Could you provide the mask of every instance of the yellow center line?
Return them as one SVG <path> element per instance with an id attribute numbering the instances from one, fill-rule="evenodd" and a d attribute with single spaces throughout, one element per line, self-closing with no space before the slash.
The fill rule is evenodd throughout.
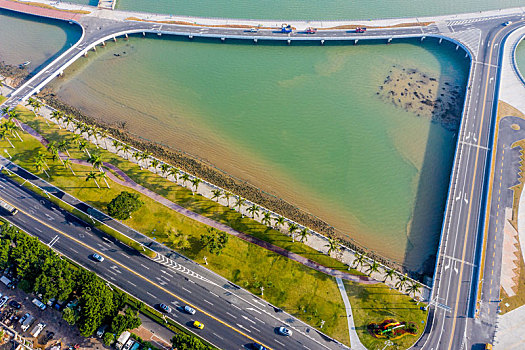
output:
<path id="1" fill-rule="evenodd" d="M 454 339 L 456 320 L 459 302 L 459 297 L 462 285 L 462 277 L 467 244 L 469 233 L 469 227 L 471 212 L 472 201 L 469 201 L 469 205 L 467 219 L 463 249 L 462 253 L 460 273 L 458 278 L 459 284 L 457 290 L 453 314 L 453 321 L 448 349 L 451 350 Z M 484 113 L 486 105 L 491 67 L 488 67 L 485 85 L 485 89 L 481 113 L 481 120 L 478 135 L 478 146 L 477 148 L 473 175 L 471 184 L 472 184 L 470 197 L 471 199 L 473 195 L 475 179 L 477 174 L 477 163 L 478 163 L 482 131 L 483 127 Z M 492 54 L 494 47 L 494 40 L 490 46 L 489 59 L 489 64 L 490 66 L 492 60 Z M 504 28 L 501 28 L 494 37 L 495 39 Z M 484 261 L 483 259 L 480 269 L 483 269 Z M 493 152 L 495 151 L 496 147 L 493 147 Z M 483 255 L 485 250 L 483 246 Z M 491 174 L 491 182 L 493 177 Z"/>
<path id="2" fill-rule="evenodd" d="M 73 237 L 37 218 L 19 208 L 18 210 L 34 220 L 51 229 L 59 233 L 73 241 L 93 251 L 120 266 L 145 281 L 167 293 L 182 302 L 201 312 L 209 317 L 226 326 L 236 332 L 257 343 L 261 343 L 260 342 L 248 335 L 234 327 L 203 310 L 175 294 L 167 289 L 148 279 L 131 269 L 117 261 L 105 254 L 77 239 Z M 262 345 L 269 347 L 263 344 Z"/>

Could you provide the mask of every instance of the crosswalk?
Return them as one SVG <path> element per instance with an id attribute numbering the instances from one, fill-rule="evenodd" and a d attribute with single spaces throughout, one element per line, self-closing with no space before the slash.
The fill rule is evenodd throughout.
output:
<path id="1" fill-rule="evenodd" d="M 161 254 L 157 254 L 155 258 L 151 259 L 154 261 L 160 264 L 179 272 L 200 280 L 211 284 L 215 284 L 215 283 L 201 275 L 181 265 Z"/>
<path id="2" fill-rule="evenodd" d="M 492 16 L 490 17 L 484 17 L 467 19 L 457 20 L 448 21 L 447 24 L 447 25 L 452 26 L 457 25 L 468 24 L 478 22 L 491 20 L 499 17 L 495 16 Z"/>

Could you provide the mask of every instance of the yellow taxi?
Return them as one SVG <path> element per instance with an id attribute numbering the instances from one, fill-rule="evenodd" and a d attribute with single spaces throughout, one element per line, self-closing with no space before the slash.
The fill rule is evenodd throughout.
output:
<path id="1" fill-rule="evenodd" d="M 199 329 L 203 329 L 204 328 L 204 324 L 202 324 L 202 323 L 198 321 L 194 321 L 193 324 L 193 326 Z"/>

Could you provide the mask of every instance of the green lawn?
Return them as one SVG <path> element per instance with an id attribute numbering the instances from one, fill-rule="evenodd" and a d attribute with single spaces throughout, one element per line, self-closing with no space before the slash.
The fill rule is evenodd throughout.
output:
<path id="1" fill-rule="evenodd" d="M 0 104 L 2 104 L 6 99 L 7 101 L 7 98 L 1 95 L 0 96 Z"/>
<path id="2" fill-rule="evenodd" d="M 413 299 L 394 290 L 383 284 L 365 285 L 344 281 L 346 290 L 351 304 L 356 328 L 361 342 L 369 349 L 382 349 L 385 344 L 385 339 L 378 339 L 371 336 L 367 330 L 368 323 L 379 323 L 388 318 L 393 318 L 399 321 L 414 322 L 418 327 L 418 336 L 407 335 L 397 340 L 393 340 L 394 345 L 386 349 L 407 349 L 418 339 L 424 329 L 425 324 L 422 321 L 426 322 L 427 312 L 418 309 L 425 304 L 417 305 Z"/>
<path id="3" fill-rule="evenodd" d="M 208 257 L 209 268 L 228 279 L 255 293 L 260 294 L 259 286 L 264 286 L 264 298 L 307 322 L 313 326 L 319 327 L 321 320 L 325 320 L 323 331 L 345 343 L 349 343 L 348 330 L 344 314 L 344 307 L 336 284 L 333 278 L 254 245 L 231 236 L 229 243 L 219 257 L 203 251 L 199 241 L 200 235 L 206 231 L 206 226 L 181 215 L 144 196 L 140 197 L 146 204 L 125 223 L 171 247 L 169 231 L 179 230 L 188 235 L 191 249 L 183 251 L 185 255 L 194 260 L 202 263 L 204 254 Z M 58 161 L 52 161 L 47 152 L 51 177 L 49 181 L 76 197 L 104 211 L 108 202 L 123 190 L 133 191 L 110 181 L 110 189 L 104 188 L 98 189 L 93 181 L 85 182 L 85 176 L 92 168 L 83 166 L 73 165 L 76 177 Z M 16 163 L 35 172 L 32 162 L 38 150 L 46 152 L 44 147 L 35 139 L 26 134 L 22 134 L 23 142 L 12 140 L 17 149 L 12 149 L 6 141 L 0 142 L 0 147 L 8 149 Z M 227 210 L 210 201 L 199 196 L 191 197 L 191 192 L 172 184 L 168 193 L 164 187 L 157 190 L 171 199 L 185 202 L 187 207 L 203 209 L 206 205 L 218 212 Z M 142 184 L 150 184 L 150 188 L 156 188 L 158 176 L 142 170 L 137 166 L 101 150 L 103 160 L 112 162 Z M 72 133 L 61 130 L 54 125 L 48 126 L 39 118 L 34 118 L 30 111 L 23 111 L 21 118 L 51 140 L 67 139 L 71 141 Z M 269 236 L 275 241 L 286 245 L 287 239 L 284 235 L 269 232 L 263 233 Z M 237 223 L 252 229 L 263 226 L 247 219 Z M 70 152 L 73 158 L 88 158 L 85 154 L 71 147 Z M 335 261 L 326 260 L 326 265 L 336 266 Z M 236 213 L 226 213 L 234 222 Z M 310 251 L 309 255 L 316 256 L 316 252 Z"/>

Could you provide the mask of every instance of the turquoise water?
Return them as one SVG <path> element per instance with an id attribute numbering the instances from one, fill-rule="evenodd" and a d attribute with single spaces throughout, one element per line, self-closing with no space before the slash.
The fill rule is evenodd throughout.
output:
<path id="1" fill-rule="evenodd" d="M 33 16 L 24 16 L 18 15 L 14 16 L 12 12 L 4 11 L 0 10 L 0 61 L 13 65 L 18 65 L 26 61 L 32 61 L 26 68 L 29 72 L 38 71 L 41 66 L 46 64 L 61 53 L 67 49 L 80 38 L 80 32 L 77 27 L 58 21 L 41 20 Z"/>
<path id="2" fill-rule="evenodd" d="M 430 40 L 422 44 L 405 42 L 392 45 L 328 46 L 220 44 L 211 41 L 131 38 L 111 44 L 76 62 L 54 86 L 60 97 L 87 113 L 110 122 L 125 122 L 128 131 L 198 156 L 233 174 L 289 201 L 329 222 L 343 234 L 396 261 L 402 261 L 415 270 L 435 252 L 441 226 L 443 208 L 456 135 L 429 121 L 385 103 L 375 95 L 393 64 L 417 69 L 441 80 L 464 85 L 468 63 L 459 52 Z M 493 1 L 407 5 L 403 2 L 351 2 L 301 3 L 297 1 L 256 3 L 253 8 L 245 2 L 211 3 L 166 1 L 149 2 L 128 0 L 119 0 L 118 7 L 139 10 L 147 3 L 150 11 L 211 16 L 273 18 L 349 18 L 388 17 L 481 10 L 491 8 Z M 35 45 L 0 39 L 0 53 L 9 52 L 17 57 L 4 56 L 16 64 L 21 57 L 41 57 L 41 63 L 68 45 L 69 39 L 51 26 L 35 23 L 40 32 L 30 38 Z M 28 26 L 22 19 L 1 27 L 5 17 L 0 14 L 0 38 L 21 33 Z M 500 6 L 514 6 L 525 2 L 505 1 Z M 51 56 L 41 54 L 48 46 Z"/>
<path id="3" fill-rule="evenodd" d="M 126 121 L 128 131 L 196 155 L 238 177 L 251 182 L 321 217 L 345 234 L 398 261 L 403 261 L 407 246 L 413 254 L 407 263 L 415 269 L 434 248 L 439 231 L 454 144 L 454 134 L 426 119 L 393 107 L 378 98 L 375 93 L 393 65 L 418 69 L 432 76 L 463 84 L 466 76 L 466 60 L 454 50 L 431 42 L 421 45 L 412 44 L 345 46 L 291 46 L 238 44 L 226 45 L 213 42 L 188 42 L 183 40 L 133 38 L 109 45 L 77 63 L 57 89 L 58 95 L 89 114 L 110 122 Z M 418 215 L 411 228 L 407 230 L 417 205 Z M 421 175 L 430 165 L 432 169 L 424 179 Z M 156 62 L 148 66 L 143 62 Z"/>
<path id="4" fill-rule="evenodd" d="M 521 74 L 525 77 L 525 43 L 522 41 L 518 46 L 516 50 L 516 61 Z"/>
<path id="5" fill-rule="evenodd" d="M 157 0 L 153 1 L 137 0 L 118 0 L 117 9 L 136 10 L 150 12 L 211 17 L 219 17 L 265 19 L 362 19 L 419 16 L 460 13 L 520 6 L 525 4 L 524 0 L 466 0 L 462 1 L 448 0 L 435 1 L 393 0 L 353 0 L 309 1 L 294 0 L 282 1 L 270 0 L 256 1 L 238 0 L 220 1 L 198 0 L 189 1 L 185 0 Z"/>

